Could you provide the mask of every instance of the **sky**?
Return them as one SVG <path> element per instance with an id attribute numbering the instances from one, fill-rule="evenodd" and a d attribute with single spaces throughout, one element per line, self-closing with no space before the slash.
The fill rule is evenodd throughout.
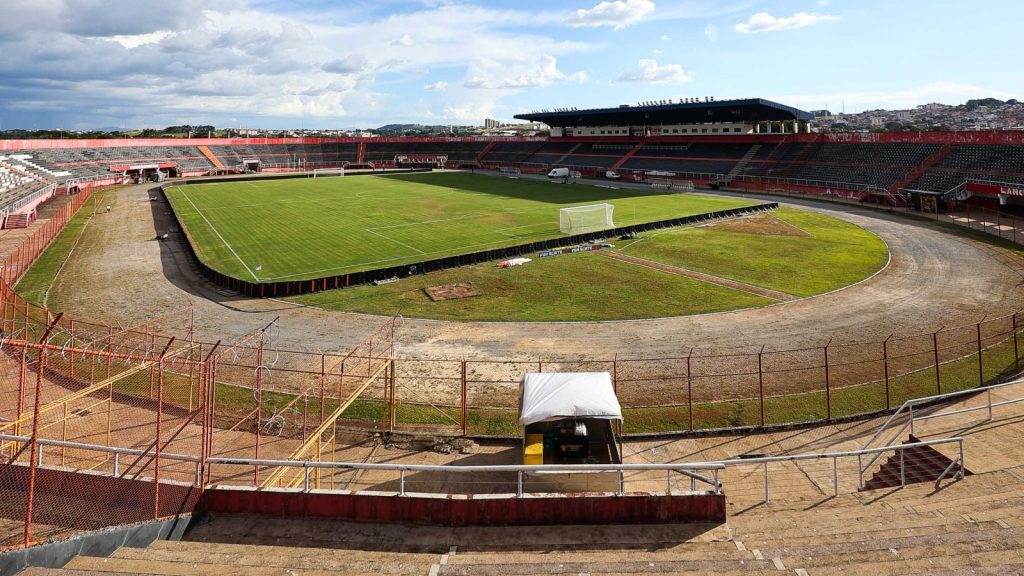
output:
<path id="1" fill-rule="evenodd" d="M 670 0 L 539 1 L 401 0 L 0 0 L 0 129 L 65 129 L 161 127 L 182 124 L 212 124 L 219 127 L 344 129 L 398 123 L 481 125 L 488 117 L 510 122 L 515 114 L 539 109 L 605 107 L 642 101 L 712 96 L 718 98 L 763 97 L 804 109 L 855 112 L 877 108 L 906 108 L 932 102 L 954 104 L 980 97 L 1024 99 L 1024 66 L 1018 42 L 1024 6 L 1020 0 Z"/>

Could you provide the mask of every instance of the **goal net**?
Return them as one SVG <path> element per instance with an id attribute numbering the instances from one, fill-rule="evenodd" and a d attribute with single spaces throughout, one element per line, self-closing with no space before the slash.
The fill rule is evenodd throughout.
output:
<path id="1" fill-rule="evenodd" d="M 560 209 L 560 232 L 567 234 L 581 234 L 614 228 L 613 215 L 614 206 L 607 203 L 566 208 Z"/>
<path id="2" fill-rule="evenodd" d="M 345 168 L 324 168 L 320 169 L 313 169 L 313 178 L 333 176 L 345 176 Z"/>

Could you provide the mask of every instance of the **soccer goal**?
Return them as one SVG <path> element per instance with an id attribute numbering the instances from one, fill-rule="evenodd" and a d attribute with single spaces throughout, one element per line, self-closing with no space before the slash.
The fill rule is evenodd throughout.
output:
<path id="1" fill-rule="evenodd" d="M 614 228 L 613 215 L 614 206 L 606 203 L 592 205 L 564 208 L 560 209 L 560 232 L 567 234 L 581 234 Z"/>
<path id="2" fill-rule="evenodd" d="M 345 168 L 329 168 L 313 169 L 313 178 L 335 176 L 345 176 Z"/>

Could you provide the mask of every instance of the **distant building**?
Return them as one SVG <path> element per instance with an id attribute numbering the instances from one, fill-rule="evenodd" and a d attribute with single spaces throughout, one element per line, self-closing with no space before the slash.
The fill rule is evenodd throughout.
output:
<path id="1" fill-rule="evenodd" d="M 489 118 L 484 120 L 484 125 L 485 129 L 495 129 L 501 127 L 501 122 L 494 119 Z"/>

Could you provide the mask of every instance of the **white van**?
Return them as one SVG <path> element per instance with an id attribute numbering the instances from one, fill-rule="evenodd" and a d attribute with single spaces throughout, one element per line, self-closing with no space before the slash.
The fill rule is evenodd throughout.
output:
<path id="1" fill-rule="evenodd" d="M 570 172 L 568 168 L 562 167 L 550 170 L 547 176 L 552 179 L 568 179 L 570 176 Z"/>

